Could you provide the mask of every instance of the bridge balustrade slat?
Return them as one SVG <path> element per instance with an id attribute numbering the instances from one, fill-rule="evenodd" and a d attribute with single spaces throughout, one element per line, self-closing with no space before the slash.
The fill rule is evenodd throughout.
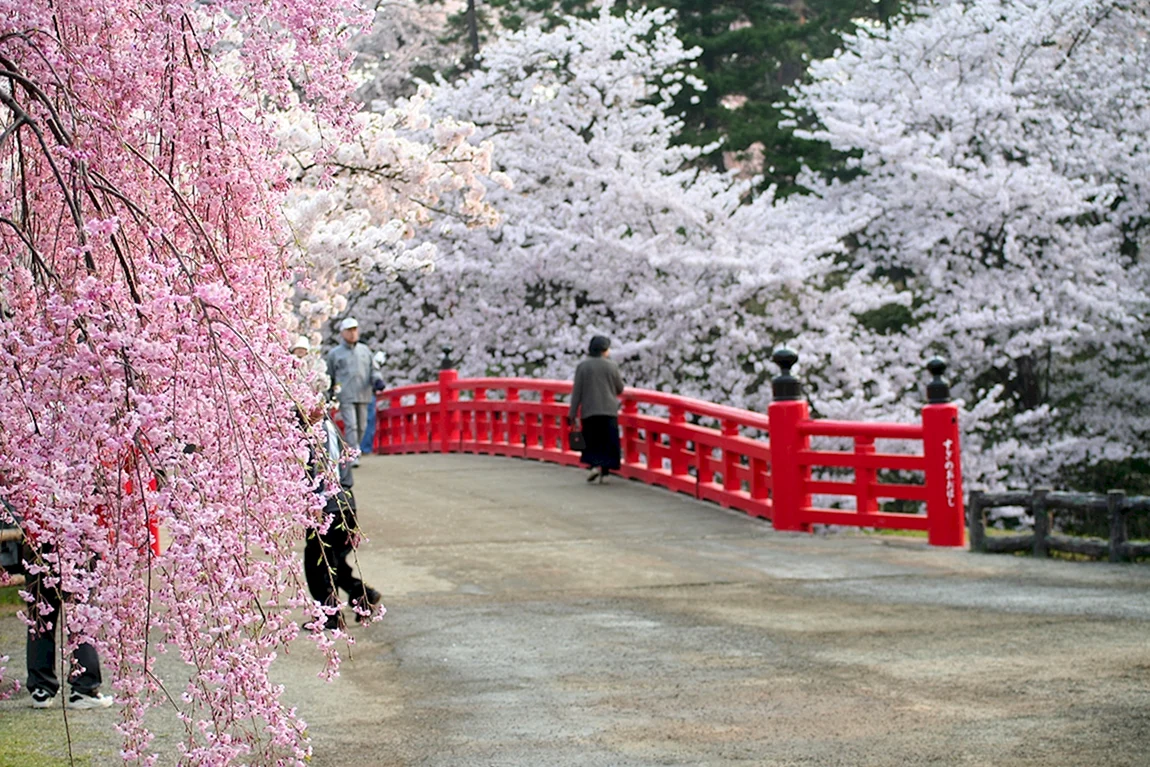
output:
<path id="1" fill-rule="evenodd" d="M 926 486 L 871 482 L 868 487 L 868 497 L 879 499 L 919 501 L 926 501 Z M 807 486 L 812 493 L 853 497 L 857 497 L 858 486 L 855 482 L 828 480 L 811 480 Z"/>
<path id="2" fill-rule="evenodd" d="M 929 529 L 929 521 L 927 516 L 923 515 L 883 512 L 860 515 L 853 511 L 826 509 L 815 507 L 805 507 L 799 510 L 804 518 L 815 524 L 859 526 L 859 516 L 865 516 L 865 526 L 886 529 L 920 530 L 924 531 Z"/>
<path id="3" fill-rule="evenodd" d="M 868 437 L 882 439 L 897 439 L 922 440 L 924 431 L 921 425 L 877 422 L 853 422 L 818 419 L 819 420 L 807 420 L 800 424 L 799 429 L 801 434 L 812 436 L 843 437 Z"/>
<path id="4" fill-rule="evenodd" d="M 882 469 L 886 470 L 923 471 L 925 467 L 924 457 L 920 455 L 913 455 L 878 453 L 862 454 L 843 451 L 829 451 L 803 450 L 798 453 L 799 462 L 806 466 Z"/>

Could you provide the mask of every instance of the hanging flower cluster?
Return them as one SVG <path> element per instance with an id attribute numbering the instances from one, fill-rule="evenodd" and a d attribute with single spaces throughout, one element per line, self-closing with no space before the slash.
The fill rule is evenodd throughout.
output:
<path id="1" fill-rule="evenodd" d="M 310 753 L 301 723 L 267 675 L 276 654 L 316 613 L 291 552 L 306 527 L 318 524 L 321 503 L 305 473 L 309 441 L 298 412 L 315 406 L 314 396 L 288 354 L 284 308 L 293 270 L 281 213 L 287 185 L 272 114 L 302 101 L 336 132 L 348 130 L 346 60 L 336 50 L 360 17 L 352 0 L 102 0 L 0 0 L 0 491 L 41 556 L 30 567 L 70 596 L 59 619 L 71 644 L 93 640 L 104 657 L 113 693 L 122 704 L 125 760 L 152 763 L 143 711 L 156 702 L 176 705 L 187 728 L 180 759 L 186 764 L 302 763 Z M 187 683 L 154 676 L 155 655 L 177 652 L 190 669 Z M 331 639 L 316 633 L 334 672 L 337 657 Z"/>

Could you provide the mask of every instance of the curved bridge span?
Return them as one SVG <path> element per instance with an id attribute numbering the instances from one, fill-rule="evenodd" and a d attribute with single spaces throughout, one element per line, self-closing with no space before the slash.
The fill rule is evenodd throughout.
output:
<path id="1" fill-rule="evenodd" d="M 812 419 L 790 370 L 798 356 L 782 348 L 773 357 L 783 371 L 772 383 L 773 399 L 766 415 L 663 392 L 629 388 L 620 396 L 621 476 L 660 486 L 770 520 L 776 530 L 807 531 L 820 524 L 926 531 L 932 546 L 963 546 L 965 534 L 957 406 L 951 403 L 942 359 L 930 361 L 933 377 L 919 423 L 855 422 Z M 577 466 L 580 456 L 568 448 L 570 428 L 564 398 L 570 394 L 572 382 L 524 378 L 460 378 L 456 370 L 441 370 L 438 381 L 395 388 L 378 394 L 374 450 L 379 454 L 432 453 L 475 453 L 517 457 Z"/>

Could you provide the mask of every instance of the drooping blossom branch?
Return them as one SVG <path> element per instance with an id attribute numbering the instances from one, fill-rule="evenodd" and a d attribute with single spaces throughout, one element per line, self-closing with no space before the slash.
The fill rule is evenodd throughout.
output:
<path id="1" fill-rule="evenodd" d="M 310 753 L 303 726 L 267 674 L 276 652 L 321 612 L 306 594 L 292 550 L 308 526 L 318 525 L 321 502 L 305 472 L 312 436 L 301 427 L 299 413 L 315 407 L 315 397 L 287 353 L 285 310 L 294 257 L 283 248 L 282 204 L 287 184 L 270 115 L 300 98 L 338 132 L 349 124 L 347 61 L 336 48 L 360 19 L 354 3 L 295 0 L 192 2 L 0 0 L 0 424 L 0 491 L 40 553 L 28 570 L 70 595 L 59 617 L 70 645 L 92 640 L 103 653 L 112 692 L 123 705 L 124 756 L 128 762 L 152 763 L 144 712 L 151 705 L 175 706 L 186 725 L 181 761 L 188 764 L 302 763 Z M 157 677 L 155 654 L 177 652 L 189 668 L 187 682 Z M 338 659 L 331 638 L 315 633 L 333 666 Z M 159 554 L 152 547 L 157 530 L 165 539 Z"/>

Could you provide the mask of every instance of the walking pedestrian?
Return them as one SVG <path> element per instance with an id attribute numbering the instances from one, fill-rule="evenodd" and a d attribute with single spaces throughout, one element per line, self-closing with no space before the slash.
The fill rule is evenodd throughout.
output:
<path id="1" fill-rule="evenodd" d="M 368 404 L 366 427 L 360 446 L 361 455 L 374 453 L 374 438 L 376 427 L 376 411 L 377 403 L 374 396 Z M 382 381 L 382 369 L 387 357 L 383 351 L 375 351 L 372 357 L 373 363 L 373 380 Z M 378 385 L 372 387 L 378 389 Z"/>
<path id="2" fill-rule="evenodd" d="M 309 529 L 306 534 L 304 556 L 305 578 L 312 597 L 325 607 L 338 607 L 338 590 L 346 592 L 351 606 L 355 609 L 357 622 L 367 622 L 380 608 L 382 595 L 356 576 L 349 559 L 354 552 L 359 533 L 351 467 L 341 460 L 343 445 L 336 426 L 326 414 L 320 413 L 317 417 L 323 419 L 323 427 L 326 440 L 326 454 L 312 460 L 309 469 L 313 477 L 329 460 L 339 473 L 339 486 L 328 499 L 324 511 L 326 530 L 320 533 L 319 528 Z M 326 618 L 325 629 L 344 628 L 342 613 L 334 612 Z M 325 485 L 321 482 L 316 492 L 325 492 Z"/>
<path id="3" fill-rule="evenodd" d="M 327 353 L 328 373 L 332 382 L 332 391 L 339 404 L 340 417 L 343 421 L 345 443 L 350 446 L 358 447 L 363 439 L 367 423 L 368 405 L 374 398 L 374 392 L 383 388 L 383 381 L 374 370 L 371 350 L 365 344 L 359 343 L 359 327 L 356 319 L 350 317 L 343 320 L 339 326 L 340 338 L 338 345 Z M 358 458 L 352 465 L 358 467 Z"/>
<path id="4" fill-rule="evenodd" d="M 581 461 L 590 466 L 587 482 L 605 482 L 611 471 L 619 469 L 621 456 L 618 422 L 619 398 L 625 388 L 617 365 L 610 358 L 610 341 L 606 336 L 596 335 L 590 340 L 587 358 L 580 362 L 576 368 L 568 416 L 568 423 L 575 423 L 576 418 L 580 418 L 586 447 L 582 452 Z"/>
<path id="5" fill-rule="evenodd" d="M 27 589 L 32 597 L 29 608 L 32 624 L 28 627 L 26 644 L 27 684 L 33 708 L 42 709 L 51 707 L 61 686 L 56 671 L 56 630 L 62 625 L 64 597 L 58 585 L 59 579 L 51 570 L 51 549 L 47 547 L 39 548 L 26 545 L 27 560 L 49 570 L 30 575 Z M 113 703 L 113 697 L 100 692 L 102 677 L 98 655 L 94 646 L 85 642 L 77 645 L 72 654 L 71 670 L 68 676 L 70 691 L 66 704 L 67 708 L 76 710 L 109 708 Z M 48 579 L 56 582 L 53 586 L 45 583 Z"/>

